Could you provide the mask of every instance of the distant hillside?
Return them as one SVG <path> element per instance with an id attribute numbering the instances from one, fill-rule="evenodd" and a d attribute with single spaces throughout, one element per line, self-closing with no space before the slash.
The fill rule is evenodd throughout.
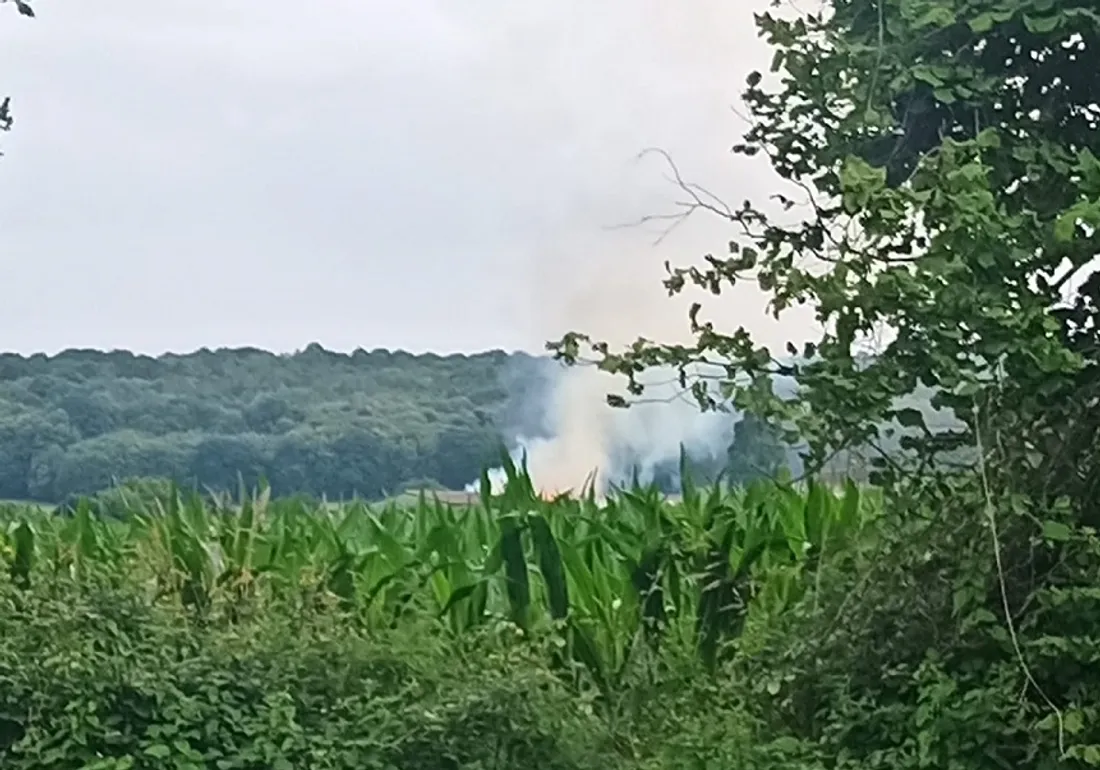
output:
<path id="1" fill-rule="evenodd" d="M 525 430 L 524 411 L 509 399 L 509 381 L 536 373 L 545 361 L 531 356 L 495 351 L 468 356 L 417 355 L 379 350 L 341 354 L 313 345 L 295 355 L 277 355 L 257 349 L 203 350 L 185 355 L 143 356 L 125 352 L 70 350 L 54 356 L 0 354 L 0 499 L 52 500 L 102 488 L 116 478 L 161 475 L 220 489 L 236 489 L 239 471 L 250 486 L 265 476 L 277 492 L 377 497 L 413 480 L 428 479 L 459 490 L 496 456 L 500 441 Z"/>

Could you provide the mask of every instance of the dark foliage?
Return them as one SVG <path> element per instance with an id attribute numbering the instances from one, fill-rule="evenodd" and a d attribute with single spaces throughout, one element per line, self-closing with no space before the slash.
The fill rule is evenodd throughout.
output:
<path id="1" fill-rule="evenodd" d="M 170 608 L 151 606 L 134 593 L 95 589 L 62 599 L 39 593 L 19 593 L 0 582 L 0 766 L 7 769 L 238 768 L 243 769 L 354 768 L 449 770 L 454 768 L 578 770 L 589 767 L 615 767 L 596 719 L 579 714 L 550 674 L 523 654 L 481 645 L 481 654 L 457 660 L 427 634 L 395 640 L 363 638 L 350 623 L 305 620 L 274 611 L 258 624 L 196 626 Z"/>
<path id="2" fill-rule="evenodd" d="M 297 354 L 282 356 L 254 349 L 205 351 L 154 358 L 124 352 L 66 351 L 55 356 L 0 355 L 0 498 L 57 501 L 69 495 L 92 493 L 124 478 L 166 476 L 187 485 L 236 491 L 241 480 L 251 488 L 264 477 L 278 494 L 305 493 L 335 497 L 379 497 L 415 480 L 431 480 L 447 488 L 461 488 L 497 457 L 501 446 L 515 430 L 525 430 L 520 409 L 508 397 L 508 378 L 536 376 L 541 359 L 498 351 L 469 356 L 418 355 L 380 350 L 339 354 L 314 345 Z"/>

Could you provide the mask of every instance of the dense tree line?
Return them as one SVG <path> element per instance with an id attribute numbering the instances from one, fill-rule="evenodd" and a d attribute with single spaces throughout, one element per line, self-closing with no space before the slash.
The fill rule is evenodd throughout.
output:
<path id="1" fill-rule="evenodd" d="M 520 437 L 546 437 L 546 389 L 551 387 L 558 365 L 544 357 L 494 351 L 467 356 L 360 350 L 347 355 L 312 345 L 298 353 L 284 356 L 252 348 L 208 350 L 151 357 L 124 351 L 67 350 L 54 356 L 0 354 L 0 499 L 55 501 L 100 490 L 126 479 L 160 477 L 203 488 L 235 491 L 241 482 L 250 488 L 266 480 L 275 493 L 377 498 L 409 488 L 463 489 Z M 783 444 L 771 427 L 752 415 L 739 422 L 731 414 L 728 450 L 688 458 L 692 476 L 704 483 L 721 475 L 738 484 L 785 467 L 799 469 L 798 451 Z M 679 489 L 680 459 L 671 457 L 650 467 L 650 479 L 668 492 Z M 835 475 L 862 477 L 865 469 L 848 455 L 832 469 Z"/>
<path id="2" fill-rule="evenodd" d="M 537 370 L 541 359 L 498 351 L 469 356 L 418 355 L 380 350 L 338 354 L 313 345 L 295 355 L 278 355 L 255 349 L 228 349 L 152 357 L 129 353 L 70 350 L 54 356 L 0 354 L 0 498 L 50 500 L 101 489 L 119 478 L 160 476 L 214 488 L 236 489 L 239 473 L 249 486 L 266 477 L 276 492 L 376 497 L 413 481 L 431 479 L 448 488 L 460 488 L 496 457 L 509 432 L 524 430 L 523 413 L 508 396 L 510 379 Z"/>

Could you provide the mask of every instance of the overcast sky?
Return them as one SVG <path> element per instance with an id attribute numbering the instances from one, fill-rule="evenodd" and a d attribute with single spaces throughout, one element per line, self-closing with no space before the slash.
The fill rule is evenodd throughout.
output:
<path id="1" fill-rule="evenodd" d="M 388 347 L 446 352 L 500 347 L 533 349 L 572 326 L 607 336 L 666 335 L 685 326 L 681 307 L 664 299 L 659 282 L 663 260 L 690 261 L 710 248 L 721 252 L 730 234 L 718 223 L 698 219 L 656 248 L 653 230 L 607 228 L 667 209 L 676 196 L 658 159 L 634 160 L 646 146 L 667 148 L 686 174 L 734 200 L 766 196 L 775 185 L 768 173 L 728 154 L 744 127 L 733 111 L 746 74 L 769 63 L 750 18 L 767 0 L 523 0 L 327 0 L 315 4 L 281 0 L 105 0 L 61 3 L 37 0 L 38 19 L 22 19 L 11 4 L 0 6 L 0 94 L 11 94 L 17 126 L 0 140 L 0 349 L 26 352 L 74 347 L 125 348 L 150 352 L 248 344 L 287 352 L 315 341 L 333 349 Z M 709 304 L 724 322 L 762 329 L 767 342 L 803 333 L 797 321 L 765 329 L 760 298 L 743 294 Z"/>

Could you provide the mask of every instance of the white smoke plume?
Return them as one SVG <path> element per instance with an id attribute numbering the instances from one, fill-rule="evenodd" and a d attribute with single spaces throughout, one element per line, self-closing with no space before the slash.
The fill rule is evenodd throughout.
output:
<path id="1" fill-rule="evenodd" d="M 556 173 L 571 177 L 568 196 L 547 195 L 538 218 L 515 224 L 542 237 L 510 267 L 525 284 L 526 330 L 534 350 L 574 329 L 619 348 L 641 337 L 665 343 L 692 343 L 687 311 L 694 300 L 704 304 L 700 317 L 726 333 L 746 326 L 759 342 L 779 351 L 788 340 L 798 345 L 814 336 L 812 312 L 799 308 L 774 321 L 766 312 L 766 296 L 750 283 L 716 296 L 698 291 L 671 298 L 663 285 L 665 260 L 675 265 L 697 264 L 706 253 L 722 257 L 738 232 L 728 219 L 701 209 L 682 221 L 664 215 L 679 212 L 688 192 L 675 184 L 676 172 L 709 202 L 735 209 L 746 199 L 763 206 L 773 192 L 787 191 L 762 157 L 750 160 L 728 153 L 748 126 L 736 113 L 745 78 L 752 69 L 767 70 L 768 51 L 756 34 L 751 13 L 765 4 L 712 1 L 679 7 L 647 0 L 623 15 L 636 34 L 623 45 L 644 46 L 655 63 L 645 72 L 624 72 L 618 87 L 590 100 L 581 99 L 587 80 L 600 70 L 610 42 L 603 36 L 570 36 L 569 68 L 542 66 L 529 56 L 524 83 L 539 83 L 563 102 L 558 106 L 573 119 L 564 122 L 559 146 L 545 148 L 560 160 Z M 545 492 L 580 489 L 595 472 L 598 491 L 636 467 L 642 477 L 679 458 L 681 444 L 689 454 L 724 455 L 732 437 L 733 417 L 720 413 L 701 413 L 691 397 L 673 398 L 677 390 L 669 372 L 651 372 L 645 402 L 622 411 L 606 404 L 608 392 L 625 393 L 625 379 L 584 367 L 566 369 L 552 379 L 548 396 L 520 385 L 515 395 L 531 399 L 530 409 L 549 415 L 542 438 L 520 438 L 514 451 L 517 458 L 525 451 L 534 483 Z M 604 109 L 607 99 L 622 102 L 623 112 Z M 643 152 L 657 147 L 675 161 L 675 170 L 661 152 Z"/>
<path id="2" fill-rule="evenodd" d="M 532 268 L 530 317 L 534 348 L 575 329 L 619 349 L 641 337 L 663 343 L 689 344 L 693 341 L 687 314 L 693 300 L 703 304 L 700 320 L 711 320 L 717 329 L 731 333 L 742 325 L 751 330 L 758 342 L 780 352 L 788 340 L 800 345 L 812 336 L 813 324 L 809 312 L 792 311 L 777 322 L 766 314 L 766 297 L 751 283 L 716 296 L 696 290 L 671 298 L 662 282 L 667 275 L 663 263 L 692 264 L 708 253 L 722 253 L 731 236 L 730 223 L 708 212 L 699 212 L 666 234 L 669 220 L 652 220 L 641 226 L 608 228 L 607 224 L 629 223 L 674 207 L 679 192 L 663 175 L 669 168 L 660 155 L 650 155 L 638 163 L 623 163 L 634 174 L 621 174 L 614 199 L 594 197 L 579 203 L 572 222 L 544 236 Z M 724 457 L 732 439 L 735 417 L 723 412 L 701 412 L 692 395 L 683 393 L 673 371 L 657 369 L 638 379 L 647 386 L 640 402 L 622 410 L 606 404 L 608 393 L 625 394 L 626 378 L 608 374 L 589 365 L 556 370 L 547 392 L 518 382 L 513 395 L 532 400 L 528 407 L 545 415 L 542 437 L 520 437 L 512 453 L 517 460 L 525 454 L 533 482 L 543 494 L 582 489 L 594 477 L 596 493 L 627 480 L 635 469 L 644 484 L 659 467 L 676 463 L 682 447 L 689 456 Z M 731 175 L 724 186 L 727 199 L 738 200 L 736 188 L 749 187 L 739 197 L 760 197 L 752 174 L 732 175 L 737 163 L 719 154 L 713 168 Z M 495 484 L 503 480 L 502 472 L 490 475 Z"/>
<path id="3" fill-rule="evenodd" d="M 544 494 L 585 491 L 590 485 L 601 497 L 611 485 L 627 484 L 635 475 L 642 484 L 653 480 L 658 469 L 678 462 L 681 446 L 689 457 L 707 458 L 724 457 L 732 436 L 734 418 L 727 412 L 701 411 L 691 395 L 683 393 L 673 371 L 654 369 L 639 379 L 647 385 L 644 401 L 625 409 L 608 406 L 605 395 L 623 390 L 621 381 L 595 368 L 588 366 L 557 370 L 549 390 L 549 425 L 542 426 L 548 436 L 518 437 L 511 454 L 517 463 L 523 458 L 537 488 Z M 505 482 L 502 469 L 490 472 L 490 480 L 496 489 Z"/>

